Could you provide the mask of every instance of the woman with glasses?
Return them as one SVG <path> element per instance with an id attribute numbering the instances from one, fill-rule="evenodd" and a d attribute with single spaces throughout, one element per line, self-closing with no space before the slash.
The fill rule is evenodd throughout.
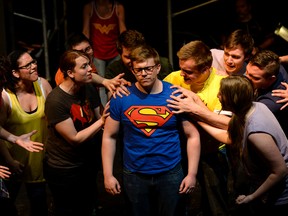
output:
<path id="1" fill-rule="evenodd" d="M 45 143 L 48 130 L 44 112 L 44 106 L 46 97 L 52 89 L 49 83 L 46 79 L 39 77 L 37 69 L 37 61 L 31 57 L 29 53 L 21 50 L 17 50 L 10 53 L 8 56 L 11 68 L 5 75 L 7 81 L 4 85 L 4 89 L 2 95 L 3 102 L 1 108 L 1 125 L 8 131 L 16 135 L 24 134 L 36 129 L 38 132 L 31 137 L 31 140 L 36 142 Z M 43 173 L 43 165 L 44 151 L 38 152 L 29 152 L 17 145 L 13 145 L 12 143 L 6 142 L 5 147 L 1 149 L 2 153 L 5 157 L 5 160 L 12 173 L 12 175 L 6 183 L 11 197 L 15 202 L 22 183 L 25 183 L 27 194 L 30 201 L 30 209 L 31 215 L 39 216 L 40 215 L 47 215 L 46 185 Z"/>
<path id="2" fill-rule="evenodd" d="M 22 147 L 28 151 L 34 152 L 38 152 L 42 150 L 43 150 L 43 144 L 39 142 L 35 142 L 31 140 L 30 141 L 30 137 L 37 133 L 37 130 L 34 130 L 26 134 L 19 135 L 17 136 L 9 132 L 4 128 L 0 125 L 0 138 L 1 138 L 10 142 L 18 145 Z M 8 60 L 6 56 L 0 56 L 0 96 L 1 94 L 0 101 L 0 111 L 1 113 L 2 103 L 2 92 L 5 82 L 6 84 L 6 79 L 5 77 L 8 72 L 9 74 L 10 69 L 10 65 Z"/>

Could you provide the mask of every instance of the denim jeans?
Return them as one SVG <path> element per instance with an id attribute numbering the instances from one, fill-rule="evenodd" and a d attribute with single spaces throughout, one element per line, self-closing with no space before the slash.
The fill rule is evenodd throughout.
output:
<path id="1" fill-rule="evenodd" d="M 178 164 L 176 167 L 169 171 L 155 175 L 146 175 L 137 173 L 133 173 L 125 169 L 123 171 L 123 181 L 124 189 L 128 198 L 129 203 L 133 216 L 149 216 L 153 215 L 162 216 L 178 216 L 177 209 L 181 195 L 179 193 L 179 188 L 184 176 L 181 164 Z"/>
<path id="2" fill-rule="evenodd" d="M 105 71 L 107 66 L 115 61 L 119 60 L 120 59 L 120 55 L 119 55 L 114 58 L 109 60 L 103 60 L 96 58 L 93 59 L 93 62 L 96 68 L 99 75 L 103 77 L 105 77 Z M 105 105 L 107 102 L 107 96 L 106 92 L 105 87 L 100 87 L 99 89 L 99 93 L 101 100 L 103 106 L 105 107 Z"/>

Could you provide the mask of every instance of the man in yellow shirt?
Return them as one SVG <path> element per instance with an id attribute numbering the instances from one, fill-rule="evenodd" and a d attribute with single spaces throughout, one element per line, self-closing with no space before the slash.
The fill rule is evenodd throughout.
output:
<path id="1" fill-rule="evenodd" d="M 171 100 L 168 100 L 169 106 L 175 109 L 175 113 L 185 112 L 190 114 L 193 120 L 208 122 L 213 121 L 213 118 L 224 118 L 220 122 L 224 128 L 228 126 L 229 118 L 223 115 L 215 115 L 214 112 L 222 109 L 221 104 L 217 96 L 219 89 L 221 79 L 227 76 L 225 72 L 221 72 L 212 67 L 212 55 L 208 46 L 201 41 L 192 41 L 181 48 L 177 54 L 179 61 L 180 70 L 170 73 L 164 80 L 175 85 L 175 89 L 183 93 L 178 96 L 171 96 Z M 222 144 L 217 141 L 206 132 L 199 127 L 199 131 L 201 135 L 201 157 L 199 165 L 199 171 L 198 180 L 200 184 L 202 193 L 202 207 L 203 215 L 228 215 L 228 203 L 227 181 L 228 167 L 225 155 L 219 154 L 219 148 Z M 190 95 L 186 94 L 188 89 Z"/>

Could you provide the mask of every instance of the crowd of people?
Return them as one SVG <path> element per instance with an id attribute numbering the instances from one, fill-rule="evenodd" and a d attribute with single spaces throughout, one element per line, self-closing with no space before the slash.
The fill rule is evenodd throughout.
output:
<path id="1" fill-rule="evenodd" d="M 30 216 L 49 216 L 48 210 L 47 189 L 51 192 L 53 216 L 95 216 L 99 198 L 97 176 L 102 172 L 105 192 L 115 196 L 123 193 L 129 216 L 183 216 L 188 214 L 187 207 L 196 187 L 201 190 L 200 211 L 203 216 L 273 215 L 279 215 L 288 210 L 288 75 L 284 65 L 286 56 L 280 56 L 258 41 L 261 35 L 256 36 L 239 26 L 226 35 L 221 47 L 211 48 L 202 40 L 192 40 L 178 49 L 179 70 L 174 70 L 168 58 L 159 54 L 138 30 L 126 28 L 124 7 L 118 1 L 94 0 L 84 6 L 83 15 L 83 32 L 74 32 L 67 38 L 66 47 L 59 60 L 59 68 L 55 75 L 56 86 L 52 86 L 46 79 L 38 75 L 37 60 L 26 50 L 14 50 L 6 56 L 0 56 L 0 139 L 0 215 L 18 216 L 15 203 L 20 189 L 24 183 L 30 205 Z M 120 151 L 122 172 L 120 180 L 114 172 L 116 150 Z M 238 6 L 245 1 L 238 0 Z"/>

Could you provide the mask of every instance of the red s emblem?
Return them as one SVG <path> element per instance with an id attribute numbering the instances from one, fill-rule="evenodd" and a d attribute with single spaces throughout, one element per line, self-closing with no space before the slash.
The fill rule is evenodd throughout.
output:
<path id="1" fill-rule="evenodd" d="M 163 106 L 132 106 L 124 113 L 129 120 L 138 128 L 142 131 L 148 136 L 152 136 L 151 135 L 157 128 L 162 126 L 171 118 L 173 114 L 167 107 Z"/>
<path id="2" fill-rule="evenodd" d="M 90 113 L 87 105 L 81 106 L 78 104 L 72 104 L 70 110 L 70 112 L 73 122 L 79 121 L 81 124 L 83 128 L 84 126 L 84 125 L 88 123 L 92 120 L 91 115 Z"/>

